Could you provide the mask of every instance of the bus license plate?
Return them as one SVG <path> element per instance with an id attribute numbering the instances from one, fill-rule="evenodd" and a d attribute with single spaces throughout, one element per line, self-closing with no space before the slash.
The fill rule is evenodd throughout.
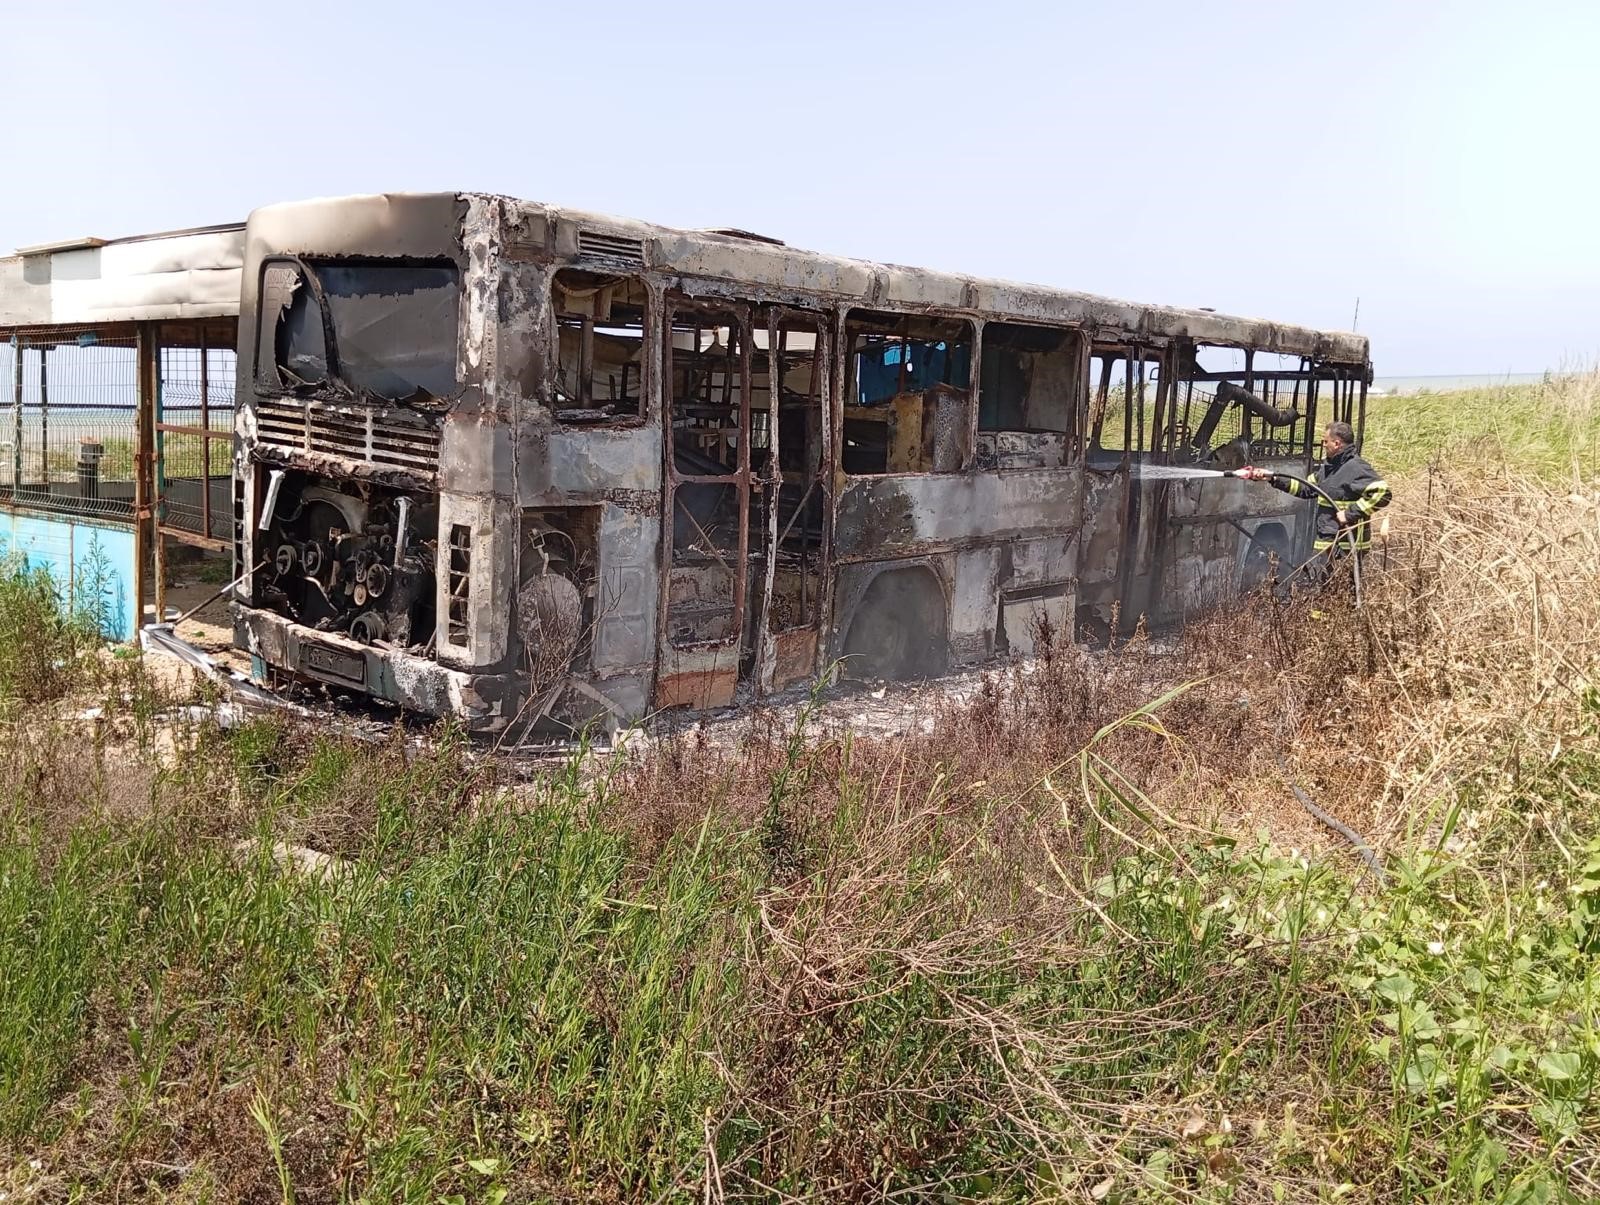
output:
<path id="1" fill-rule="evenodd" d="M 365 659 L 361 656 L 326 646 L 311 644 L 303 646 L 302 662 L 306 672 L 319 678 L 365 688 Z"/>

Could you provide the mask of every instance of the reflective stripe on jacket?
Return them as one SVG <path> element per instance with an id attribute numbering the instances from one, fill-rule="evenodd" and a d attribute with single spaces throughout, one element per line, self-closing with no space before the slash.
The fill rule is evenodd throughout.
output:
<path id="1" fill-rule="evenodd" d="M 1270 479 L 1273 486 L 1294 496 L 1314 498 L 1317 506 L 1314 547 L 1319 552 L 1328 551 L 1337 542 L 1347 549 L 1349 538 L 1339 539 L 1341 529 L 1336 516 L 1337 509 L 1344 509 L 1354 521 L 1355 547 L 1359 552 L 1371 547 L 1371 519 L 1376 510 L 1388 505 L 1391 495 L 1389 486 L 1351 446 L 1342 449 L 1314 470 L 1308 479 L 1332 498 L 1333 502 L 1297 479 L 1276 474 Z"/>

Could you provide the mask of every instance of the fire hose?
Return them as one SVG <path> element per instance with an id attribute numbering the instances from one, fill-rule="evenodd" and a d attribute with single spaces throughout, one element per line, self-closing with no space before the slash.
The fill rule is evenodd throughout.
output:
<path id="1" fill-rule="evenodd" d="M 1362 859 L 1380 886 L 1386 882 L 1380 859 L 1369 843 L 1359 834 L 1320 806 L 1292 778 L 1288 767 L 1281 755 L 1275 754 L 1275 759 L 1293 796 L 1309 814 L 1343 838 Z M 1354 576 L 1356 607 L 1361 605 L 1360 559 L 1355 541 L 1355 527 L 1343 527 L 1336 536 L 1334 544 L 1348 536 L 1351 554 L 1350 561 Z M 1337 512 L 1347 508 L 1312 481 L 1292 474 L 1277 474 L 1292 480 L 1313 491 Z M 1223 471 L 1222 476 L 1246 480 L 1257 480 L 1250 466 L 1243 469 Z"/>
<path id="2" fill-rule="evenodd" d="M 1320 806 L 1293 780 L 1288 767 L 1281 755 L 1275 753 L 1274 757 L 1292 794 L 1308 813 L 1342 837 L 1362 859 L 1380 887 L 1385 885 L 1386 879 L 1380 859 L 1366 839 Z"/>
<path id="3" fill-rule="evenodd" d="M 1356 542 L 1356 528 L 1352 525 L 1339 530 L 1329 551 L 1330 565 L 1333 552 L 1341 540 L 1348 538 L 1354 585 L 1355 605 L 1359 610 L 1362 600 L 1362 590 L 1360 558 Z M 1336 513 L 1347 509 L 1349 504 L 1336 500 L 1315 482 L 1292 474 L 1274 472 L 1273 476 L 1285 478 L 1313 491 L 1331 507 Z M 1253 474 L 1256 470 L 1250 465 L 1243 468 L 1223 471 L 1220 476 L 1245 480 L 1258 480 Z M 1305 569 L 1303 564 L 1295 573 Z"/>

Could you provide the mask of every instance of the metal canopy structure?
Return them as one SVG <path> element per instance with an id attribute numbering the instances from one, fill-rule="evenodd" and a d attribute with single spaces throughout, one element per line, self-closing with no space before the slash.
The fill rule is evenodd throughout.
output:
<path id="1" fill-rule="evenodd" d="M 232 549 L 233 533 L 231 438 L 244 226 L 228 225 L 107 240 L 89 237 L 22 248 L 0 264 L 0 546 L 50 568 L 67 589 L 74 606 L 102 617 L 108 634 L 131 639 L 150 600 L 163 609 L 166 543 L 171 539 L 218 552 Z M 144 569 L 153 559 L 154 579 Z"/>

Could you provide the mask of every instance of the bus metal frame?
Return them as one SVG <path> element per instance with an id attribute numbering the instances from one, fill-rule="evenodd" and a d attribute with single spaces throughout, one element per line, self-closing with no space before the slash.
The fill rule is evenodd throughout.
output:
<path id="1" fill-rule="evenodd" d="M 629 723 L 663 706 L 729 706 L 829 672 L 916 676 L 1032 649 L 1039 636 L 1174 622 L 1234 590 L 1272 558 L 1291 559 L 1309 545 L 1309 514 L 1283 496 L 1235 481 L 1148 479 L 1140 468 L 1245 455 L 1288 468 L 1309 466 L 1319 422 L 1363 420 L 1371 366 L 1365 337 L 819 255 L 739 232 L 685 231 L 483 194 L 362 196 L 269 207 L 250 216 L 241 298 L 236 466 L 247 514 L 239 557 L 246 574 L 235 595 L 236 633 L 263 678 L 307 678 L 489 730 Z M 454 264 L 461 284 L 454 396 L 397 402 L 264 387 L 259 358 L 278 346 L 261 298 L 264 267 L 290 256 L 317 263 Z M 351 627 L 353 606 L 328 600 L 317 623 L 298 622 L 290 599 L 311 544 L 358 575 L 389 556 L 383 580 L 433 581 L 433 605 L 414 593 L 418 629 L 387 640 L 384 616 Z M 785 320 L 812 326 L 813 363 L 789 428 L 804 431 L 800 477 L 817 448 L 816 480 L 785 516 L 784 480 Z M 739 344 L 737 390 L 723 370 L 723 403 L 679 407 L 675 388 L 711 387 L 682 366 L 729 350 L 675 320 L 686 314 L 732 314 Z M 865 401 L 863 354 L 898 339 L 903 359 L 943 357 L 945 380 Z M 801 625 L 773 629 L 780 553 L 818 495 L 816 577 L 801 554 Z M 696 486 L 733 489 L 739 514 L 733 547 L 721 548 L 703 510 L 680 530 L 681 499 Z M 619 414 L 593 404 L 595 355 L 623 355 L 637 331 L 637 374 L 622 363 Z M 982 426 L 990 400 L 1049 408 L 1057 428 Z M 278 529 L 294 507 L 313 509 L 334 540 Z M 707 640 L 675 642 L 672 609 L 705 618 Z M 561 274 L 579 282 L 587 317 L 556 311 Z M 556 380 L 577 364 L 579 407 L 558 407 Z M 1035 377 L 1070 365 L 1070 393 L 1033 387 Z M 845 456 L 876 456 L 881 435 L 883 469 L 845 472 Z M 290 510 L 263 524 L 263 505 L 281 486 Z M 674 572 L 679 547 L 690 547 L 706 572 Z M 1205 388 L 1227 382 L 1250 401 L 1226 405 Z M 1121 437 L 1104 429 L 1110 407 L 1120 407 Z M 359 584 L 334 572 L 334 588 L 360 595 Z M 603 326 L 620 307 L 635 326 Z M 1004 339 L 1049 350 L 1007 352 Z"/>

